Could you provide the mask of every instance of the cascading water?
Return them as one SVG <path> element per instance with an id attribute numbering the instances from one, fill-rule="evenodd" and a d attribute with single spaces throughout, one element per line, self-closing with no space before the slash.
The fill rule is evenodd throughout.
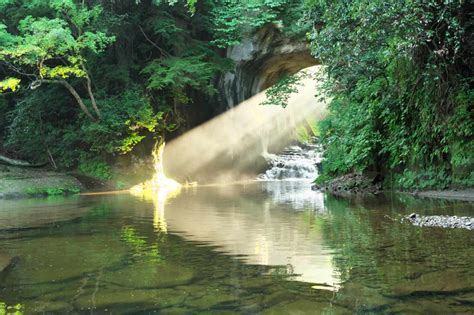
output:
<path id="1" fill-rule="evenodd" d="M 313 180 L 318 177 L 318 169 L 317 164 L 322 160 L 322 149 L 319 144 L 309 143 L 311 144 L 297 145 L 292 145 L 284 149 L 282 153 L 278 155 L 267 153 L 263 154 L 269 165 L 269 169 L 265 173 L 258 176 L 258 180 L 268 181 L 271 180 Z"/>

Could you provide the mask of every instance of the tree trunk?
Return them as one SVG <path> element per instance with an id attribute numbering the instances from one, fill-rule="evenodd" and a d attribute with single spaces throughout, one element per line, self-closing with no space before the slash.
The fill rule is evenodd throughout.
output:
<path id="1" fill-rule="evenodd" d="M 86 77 L 87 85 L 87 89 L 92 105 L 92 106 L 99 120 L 102 118 L 101 115 L 101 114 L 97 106 L 97 104 L 94 96 L 92 90 L 90 77 L 87 74 Z"/>
<path id="2" fill-rule="evenodd" d="M 85 73 L 87 91 L 92 104 L 92 106 L 97 116 L 98 120 L 102 119 L 101 118 L 101 114 L 99 110 L 94 96 L 92 90 L 92 84 L 91 79 L 88 72 L 86 67 L 84 63 L 82 62 L 81 61 L 81 66 Z"/>
<path id="3" fill-rule="evenodd" d="M 0 163 L 1 163 L 14 166 L 25 167 L 40 167 L 44 166 L 49 163 L 36 164 L 32 164 L 26 161 L 19 160 L 6 157 L 6 156 L 0 154 Z"/>
<path id="4" fill-rule="evenodd" d="M 81 98 L 77 92 L 67 81 L 63 80 L 50 80 L 44 79 L 40 82 L 51 83 L 60 84 L 66 87 L 68 90 L 73 96 L 81 109 L 86 115 L 89 118 L 93 121 L 97 121 L 98 119 L 93 116 L 89 111 L 85 105 Z"/>

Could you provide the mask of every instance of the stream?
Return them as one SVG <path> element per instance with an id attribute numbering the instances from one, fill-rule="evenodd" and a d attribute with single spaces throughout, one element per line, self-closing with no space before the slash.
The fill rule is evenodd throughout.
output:
<path id="1" fill-rule="evenodd" d="M 184 188 L 179 192 L 136 197 L 126 193 L 41 199 L 0 200 L 0 254 L 14 257 L 14 263 L 0 274 L 0 314 L 16 313 L 100 314 L 107 313 L 218 314 L 310 314 L 387 313 L 471 313 L 474 301 L 474 260 L 472 231 L 457 229 L 423 228 L 401 223 L 393 218 L 415 212 L 425 214 L 469 215 L 474 210 L 473 203 L 424 199 L 395 194 L 353 200 L 341 199 L 311 191 L 307 181 L 260 181 L 236 185 Z"/>

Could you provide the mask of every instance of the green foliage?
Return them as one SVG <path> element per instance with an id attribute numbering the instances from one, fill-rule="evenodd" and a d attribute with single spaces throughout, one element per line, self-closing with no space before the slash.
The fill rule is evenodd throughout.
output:
<path id="1" fill-rule="evenodd" d="M 302 86 L 301 80 L 311 77 L 308 73 L 300 72 L 295 74 L 283 76 L 279 81 L 266 90 L 266 100 L 260 105 L 273 105 L 280 106 L 284 108 L 288 105 L 288 101 L 291 95 L 298 92 L 298 86 Z"/>
<path id="2" fill-rule="evenodd" d="M 81 173 L 88 176 L 93 177 L 100 180 L 106 180 L 111 179 L 112 175 L 111 174 L 110 166 L 105 162 L 100 160 L 97 160 L 83 159 L 80 163 L 78 168 Z"/>
<path id="3" fill-rule="evenodd" d="M 298 142 L 303 143 L 308 143 L 311 141 L 311 137 L 312 137 L 306 126 L 301 126 L 297 128 L 296 129 L 296 138 Z"/>
<path id="4" fill-rule="evenodd" d="M 322 185 L 327 183 L 333 179 L 334 179 L 334 177 L 327 174 L 321 174 L 315 179 L 314 183 L 318 185 Z"/>
<path id="5" fill-rule="evenodd" d="M 211 83 L 211 80 L 214 76 L 216 72 L 220 70 L 218 66 L 213 63 L 205 61 L 205 56 L 192 56 L 188 57 L 174 57 L 156 60 L 150 63 L 147 67 L 143 69 L 142 73 L 149 76 L 147 88 L 153 90 L 173 89 L 178 96 L 184 97 L 183 90 L 188 87 L 196 89 L 200 89 L 207 94 L 212 94 L 216 91 L 214 87 Z"/>
<path id="6" fill-rule="evenodd" d="M 80 188 L 73 186 L 69 186 L 67 187 L 55 187 L 37 188 L 39 187 L 31 188 L 26 188 L 26 193 L 31 196 L 37 196 L 41 195 L 48 196 L 56 196 L 70 194 L 76 194 L 80 192 Z"/>
<path id="7" fill-rule="evenodd" d="M 81 160 L 88 161 L 93 161 L 98 158 L 103 162 L 106 156 L 128 153 L 149 134 L 173 128 L 173 124 L 165 122 L 165 112 L 156 112 L 148 98 L 135 89 L 130 89 L 117 96 L 110 97 L 99 95 L 98 99 L 102 106 L 102 121 L 95 122 L 85 118 L 75 119 L 71 116 L 71 112 L 64 104 L 66 100 L 57 99 L 59 94 L 66 92 L 58 87 L 51 92 L 39 91 L 31 94 L 9 112 L 8 123 L 5 145 L 9 150 L 20 152 L 27 160 L 43 162 L 48 159 L 48 149 L 60 167 L 76 167 Z M 84 173 L 93 175 L 97 172 L 87 166 Z M 99 171 L 99 178 L 104 178 L 103 173 Z M 61 119 L 54 119 L 54 117 L 61 117 Z M 52 118 L 51 111 L 55 114 Z"/>
<path id="8" fill-rule="evenodd" d="M 217 76 L 233 67 L 221 49 L 236 45 L 242 38 L 270 24 L 287 36 L 308 37 L 313 55 L 324 64 L 327 78 L 325 88 L 331 98 L 329 117 L 320 124 L 321 139 L 326 149 L 324 171 L 331 175 L 370 170 L 400 174 L 400 187 L 417 186 L 470 185 L 473 176 L 474 144 L 472 53 L 473 20 L 467 2 L 362 0 L 350 1 L 308 0 L 230 0 L 218 1 L 204 0 L 122 1 L 0 0 L 0 132 L 2 149 L 18 157 L 42 163 L 52 157 L 61 169 L 79 167 L 82 172 L 103 179 L 111 177 L 107 164 L 120 154 L 126 154 L 147 143 L 144 139 L 168 136 L 182 125 L 195 98 L 203 104 L 213 104 Z M 267 92 L 267 104 L 286 106 L 289 95 L 298 89 L 298 75 L 285 77 Z M 98 119 L 88 119 L 87 109 L 95 108 L 97 103 L 100 111 L 95 111 Z M 307 127 L 299 131 L 301 140 L 312 136 Z M 81 105 L 71 88 L 84 98 Z"/>
<path id="9" fill-rule="evenodd" d="M 103 51 L 108 45 L 114 41 L 114 37 L 106 35 L 106 33 L 98 30 L 91 31 L 90 27 L 95 26 L 94 22 L 100 15 L 102 9 L 98 5 L 91 8 L 80 7 L 71 1 L 60 2 L 51 1 L 48 8 L 51 12 L 53 17 L 35 17 L 28 15 L 21 19 L 16 26 L 17 34 L 9 34 L 4 24 L 0 24 L 0 40 L 3 44 L 0 49 L 0 61 L 13 71 L 19 78 L 10 78 L 6 82 L 15 83 L 6 86 L 12 90 L 18 85 L 20 78 L 34 78 L 31 87 L 35 87 L 36 81 L 44 79 L 66 79 L 70 77 L 85 77 L 84 61 L 85 62 L 84 54 L 86 50 L 96 53 Z"/>
<path id="10" fill-rule="evenodd" d="M 142 143 L 146 137 L 160 137 L 179 128 L 183 120 L 184 105 L 191 104 L 194 97 L 200 97 L 208 101 L 215 92 L 213 84 L 218 74 L 231 68 L 231 64 L 210 44 L 212 19 L 210 13 L 217 4 L 209 1 L 187 1 L 183 6 L 176 1 L 132 2 L 88 1 L 59 0 L 5 1 L 0 3 L 0 89 L 3 93 L 0 97 L 0 143 L 4 149 L 15 156 L 35 162 L 44 162 L 52 157 L 60 169 L 79 168 L 81 172 L 102 179 L 110 178 L 108 163 L 113 162 L 117 155 L 129 153 Z M 100 109 L 100 120 L 88 119 L 87 113 L 79 108 L 77 99 L 64 85 L 42 84 L 66 81 L 80 96 L 85 108 L 91 110 L 95 102 Z"/>
<path id="11" fill-rule="evenodd" d="M 224 48 L 238 44 L 244 35 L 250 34 L 268 24 L 274 24 L 284 31 L 290 36 L 293 35 L 300 36 L 310 29 L 311 23 L 309 17 L 303 13 L 305 9 L 303 1 L 287 0 L 248 0 L 244 1 L 234 0 L 225 0 L 219 5 L 215 6 L 211 13 L 213 17 L 212 21 L 215 38 L 212 43 L 219 47 Z"/>
<path id="12" fill-rule="evenodd" d="M 24 314 L 24 305 L 22 304 L 8 305 L 4 302 L 0 301 L 0 315 L 8 315 L 6 314 L 20 315 Z M 1 7 L 1 1 L 0 3 L 0 9 Z"/>
<path id="13" fill-rule="evenodd" d="M 19 87 L 21 80 L 16 78 L 7 78 L 1 81 L 0 82 L 0 93 L 5 92 L 9 90 L 13 92 Z"/>
<path id="14" fill-rule="evenodd" d="M 409 170 L 405 170 L 402 174 L 399 174 L 394 177 L 394 187 L 402 190 L 417 189 L 445 189 L 452 185 L 452 179 L 449 173 L 444 170 L 431 169 L 431 170 L 419 172 Z"/>
<path id="15" fill-rule="evenodd" d="M 472 41 L 473 19 L 467 12 L 467 2 L 409 1 L 359 0 L 347 3 L 340 1 L 315 1 L 311 6 L 316 26 L 310 37 L 313 54 L 325 65 L 327 79 L 326 90 L 332 98 L 329 117 L 321 123 L 321 138 L 326 148 L 324 170 L 333 175 L 356 171 L 373 170 L 401 173 L 399 187 L 442 188 L 456 182 L 468 182 L 473 170 L 474 155 L 473 144 L 473 114 L 474 95 L 472 91 L 472 72 L 473 56 L 467 42 Z"/>
<path id="16" fill-rule="evenodd" d="M 27 98 L 17 104 L 5 117 L 5 124 L 7 124 L 5 141 L 4 145 L 11 151 L 21 151 L 23 156 L 28 160 L 39 162 L 44 162 L 46 159 L 46 147 L 44 144 L 45 132 L 42 120 L 42 109 L 37 105 L 45 99 L 38 93 L 33 93 L 30 98 Z"/>
<path id="17" fill-rule="evenodd" d="M 98 98 L 101 104 L 102 116 L 101 121 L 97 122 L 88 120 L 81 125 L 81 140 L 89 144 L 89 152 L 99 154 L 105 153 L 112 154 L 130 152 L 145 137 L 142 132 L 147 132 L 152 133 L 159 130 L 160 127 L 165 128 L 173 127 L 168 125 L 163 120 L 164 112 L 155 112 L 148 98 L 141 94 L 138 90 L 130 89 L 117 96 Z"/>
<path id="18" fill-rule="evenodd" d="M 298 127 L 295 132 L 296 134 L 296 140 L 301 143 L 310 143 L 312 142 L 314 137 L 318 137 L 320 134 L 318 123 L 307 118 L 305 120 L 305 124 Z"/>

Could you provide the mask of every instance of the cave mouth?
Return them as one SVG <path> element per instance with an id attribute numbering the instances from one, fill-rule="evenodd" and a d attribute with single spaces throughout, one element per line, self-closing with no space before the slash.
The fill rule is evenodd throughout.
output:
<path id="1" fill-rule="evenodd" d="M 301 52 L 296 52 L 271 56 L 264 62 L 258 72 L 258 83 L 256 93 L 264 90 L 270 87 L 286 76 L 292 75 L 303 69 L 319 64 L 319 62 L 307 51 L 299 51 Z"/>
<path id="2" fill-rule="evenodd" d="M 308 117 L 321 117 L 325 115 L 326 104 L 315 96 L 315 92 L 322 83 L 312 78 L 321 72 L 321 66 L 316 65 L 302 70 L 308 75 L 301 79 L 301 84 L 297 92 L 292 92 L 288 100 L 288 105 L 285 109 L 281 106 L 260 106 L 268 98 L 264 90 L 227 111 L 168 143 L 167 148 L 164 153 L 164 166 L 170 176 L 181 182 L 195 182 L 210 184 L 227 183 L 245 180 L 254 180 L 258 174 L 268 169 L 268 152 L 279 152 L 292 141 L 295 129 L 306 121 Z"/>

